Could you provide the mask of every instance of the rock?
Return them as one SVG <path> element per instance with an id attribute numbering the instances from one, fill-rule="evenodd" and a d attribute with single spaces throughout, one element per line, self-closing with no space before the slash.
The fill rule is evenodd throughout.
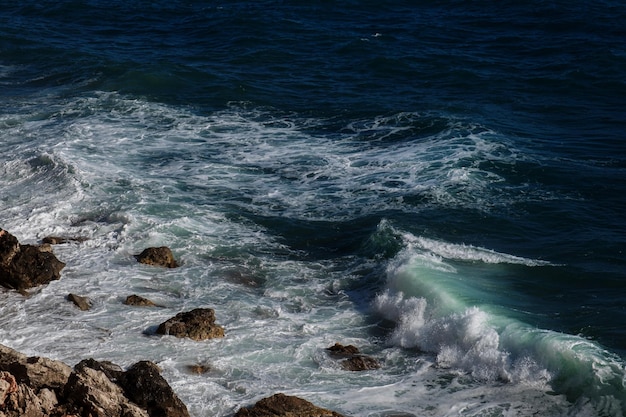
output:
<path id="1" fill-rule="evenodd" d="M 17 392 L 18 388 L 17 383 L 14 376 L 10 373 L 6 371 L 0 371 L 0 409 L 3 406 L 8 396 L 13 393 Z"/>
<path id="2" fill-rule="evenodd" d="M 20 250 L 20 246 L 17 238 L 12 235 L 8 232 L 0 228 L 0 267 L 9 267 L 11 263 L 13 258 Z"/>
<path id="3" fill-rule="evenodd" d="M 36 246 L 40 252 L 44 252 L 51 253 L 53 252 L 52 247 L 50 244 L 44 243 L 43 244 L 37 245 Z"/>
<path id="4" fill-rule="evenodd" d="M 109 361 L 98 361 L 92 358 L 88 358 L 90 359 L 85 359 L 76 364 L 74 368 L 75 371 L 80 371 L 84 368 L 87 367 L 104 373 L 111 381 L 116 383 L 122 379 L 124 373 L 123 369 L 119 366 Z"/>
<path id="5" fill-rule="evenodd" d="M 182 312 L 162 323 L 157 327 L 156 334 L 171 335 L 181 338 L 187 337 L 198 341 L 213 338 L 219 338 L 224 337 L 224 329 L 215 323 L 215 319 L 214 310 L 209 308 L 198 308 L 188 312 Z"/>
<path id="6" fill-rule="evenodd" d="M 168 247 L 162 246 L 164 247 L 152 247 L 144 249 L 139 255 L 134 255 L 137 261 L 144 264 L 167 267 L 168 268 L 173 268 L 178 267 L 178 263 L 176 261 L 171 251 Z"/>
<path id="7" fill-rule="evenodd" d="M 110 362 L 87 359 L 80 362 L 72 369 L 64 363 L 41 357 L 29 357 L 0 344 L 0 417 L 77 417 L 81 416 L 96 417 L 189 417 L 187 409 L 161 375 L 157 366 L 151 362 L 138 362 L 125 372 L 118 366 Z"/>
<path id="8" fill-rule="evenodd" d="M 359 354 L 360 353 L 358 348 L 352 345 L 343 345 L 339 343 L 335 343 L 335 344 L 327 349 L 330 355 L 334 357 L 344 358 Z"/>
<path id="9" fill-rule="evenodd" d="M 95 417 L 149 417 L 149 414 L 130 401 L 126 396 L 123 389 L 108 378 L 105 373 L 85 366 L 72 373 L 64 390 L 64 395 L 73 408 L 79 411 L 80 415 Z"/>
<path id="10" fill-rule="evenodd" d="M 360 354 L 359 349 L 352 345 L 345 346 L 338 343 L 334 343 L 336 344 L 326 349 L 328 350 L 331 357 L 342 359 L 341 366 L 344 370 L 355 371 L 360 371 L 377 369 L 381 368 L 379 363 L 375 358 Z"/>
<path id="11" fill-rule="evenodd" d="M 65 264 L 57 259 L 53 253 L 40 251 L 36 246 L 28 245 L 21 245 L 19 253 L 13 258 L 9 271 L 9 283 L 13 288 L 22 289 L 29 288 L 49 283 L 51 281 L 60 279 L 60 271 L 64 268 Z"/>
<path id="12" fill-rule="evenodd" d="M 0 414 L 9 417 L 18 417 L 27 416 L 38 417 L 51 415 L 57 411 L 59 401 L 57 397 L 59 391 L 62 391 L 71 372 L 71 368 L 63 363 L 46 358 L 38 357 L 29 357 L 0 344 L 0 410 L 5 414 Z"/>
<path id="13" fill-rule="evenodd" d="M 39 399 L 41 408 L 44 414 L 49 414 L 55 410 L 59 403 L 58 398 L 55 391 L 46 388 L 42 388 L 37 395 L 38 399 Z"/>
<path id="14" fill-rule="evenodd" d="M 22 245 L 18 243 L 17 239 L 5 230 L 0 229 L 0 285 L 9 288 L 15 289 L 22 292 L 26 289 L 49 283 L 49 281 L 60 279 L 60 271 L 64 268 L 65 264 L 57 259 L 55 255 L 52 253 L 33 245 Z"/>
<path id="15" fill-rule="evenodd" d="M 91 306 L 89 298 L 70 293 L 67 297 L 67 300 L 72 302 L 81 310 L 85 311 L 90 310 Z"/>
<path id="16" fill-rule="evenodd" d="M 356 355 L 341 361 L 341 365 L 344 370 L 355 371 L 363 371 L 368 370 L 379 369 L 380 365 L 377 360 L 371 357 L 363 355 Z"/>
<path id="17" fill-rule="evenodd" d="M 193 374 L 200 375 L 209 372 L 211 368 L 210 367 L 209 365 L 198 364 L 194 364 L 192 365 L 187 365 L 186 368 L 189 372 Z"/>
<path id="18" fill-rule="evenodd" d="M 81 243 L 87 240 L 89 240 L 88 238 L 79 236 L 80 237 L 67 237 L 51 236 L 47 236 L 42 239 L 42 243 L 44 244 L 48 244 L 52 245 L 61 244 L 72 242 L 76 242 Z"/>
<path id="19" fill-rule="evenodd" d="M 43 357 L 28 357 L 25 362 L 17 363 L 12 363 L 7 370 L 13 374 L 19 382 L 27 384 L 34 389 L 38 391 L 43 388 L 48 388 L 58 390 L 62 389 L 65 385 L 72 371 L 71 367 L 62 362 Z"/>
<path id="20" fill-rule="evenodd" d="M 0 344 L 0 370 L 7 370 L 10 365 L 14 363 L 26 363 L 27 359 L 27 356 L 17 351 L 6 346 Z"/>
<path id="21" fill-rule="evenodd" d="M 177 396 L 166 381 L 160 374 L 160 370 L 157 365 L 149 361 L 141 361 L 131 366 L 124 374 L 121 384 L 130 400 L 147 410 L 150 416 L 169 417 L 190 417 L 187 408 Z"/>
<path id="22" fill-rule="evenodd" d="M 61 362 L 42 357 L 28 357 L 6 346 L 0 345 L 0 371 L 6 371 L 10 373 L 14 376 L 18 383 L 25 383 L 37 390 L 44 388 L 61 389 L 66 383 L 72 370 L 69 366 Z"/>
<path id="23" fill-rule="evenodd" d="M 263 399 L 256 403 L 253 407 L 240 409 L 233 417 L 343 417 L 342 414 L 333 411 L 318 407 L 311 403 L 298 397 L 278 393 L 270 397 Z"/>
<path id="24" fill-rule="evenodd" d="M 40 399 L 30 387 L 24 384 L 18 384 L 16 392 L 12 393 L 5 401 L 3 405 L 4 410 L 7 416 L 24 417 L 38 417 L 42 416 L 42 405 Z"/>
<path id="25" fill-rule="evenodd" d="M 140 306 L 144 307 L 147 306 L 157 306 L 155 303 L 148 299 L 137 295 L 132 295 L 128 296 L 124 302 L 125 305 Z"/>

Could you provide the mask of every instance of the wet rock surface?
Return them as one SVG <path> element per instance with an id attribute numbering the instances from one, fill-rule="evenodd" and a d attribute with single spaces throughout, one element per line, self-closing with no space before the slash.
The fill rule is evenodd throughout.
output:
<path id="1" fill-rule="evenodd" d="M 186 312 L 182 312 L 159 325 L 156 331 L 157 334 L 175 336 L 181 338 L 190 338 L 198 341 L 208 339 L 224 337 L 224 329 L 215 323 L 215 314 L 213 309 L 207 308 L 199 308 Z"/>
<path id="2" fill-rule="evenodd" d="M 260 400 L 252 407 L 240 409 L 235 415 L 235 417 L 343 417 L 343 415 L 336 412 L 319 407 L 301 398 L 278 393 L 270 397 Z"/>
<path id="3" fill-rule="evenodd" d="M 175 268 L 179 266 L 178 262 L 175 259 L 171 250 L 165 246 L 160 247 L 152 247 L 144 249 L 141 253 L 135 256 L 138 262 L 149 265 L 158 266 L 169 268 Z"/>
<path id="4" fill-rule="evenodd" d="M 336 344 L 326 349 L 330 356 L 336 359 L 340 360 L 341 366 L 344 370 L 355 371 L 360 371 L 371 370 L 380 368 L 380 363 L 375 358 L 361 354 L 358 348 L 352 345 L 343 345 L 339 343 L 334 343 Z"/>
<path id="5" fill-rule="evenodd" d="M 152 301 L 146 298 L 134 294 L 127 297 L 124 302 L 125 305 L 144 307 L 156 307 L 157 305 Z"/>
<path id="6" fill-rule="evenodd" d="M 100 362 L 93 359 L 84 360 L 72 368 L 62 362 L 40 357 L 28 357 L 6 346 L 0 345 L 0 417 L 68 417 L 79 416 L 104 417 L 189 417 L 188 410 L 161 375 L 157 365 L 148 361 L 142 361 L 133 365 L 126 371 L 111 362 Z"/>
<path id="7" fill-rule="evenodd" d="M 5 230 L 0 229 L 0 285 L 23 292 L 27 289 L 46 284 L 54 280 L 60 279 L 60 271 L 65 267 L 65 263 L 58 260 L 48 247 L 41 247 L 33 245 L 24 245 L 20 244 L 16 237 Z"/>

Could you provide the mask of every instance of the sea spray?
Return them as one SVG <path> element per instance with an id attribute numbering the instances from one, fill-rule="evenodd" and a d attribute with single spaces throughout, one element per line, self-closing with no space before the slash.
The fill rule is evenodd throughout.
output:
<path id="1" fill-rule="evenodd" d="M 439 368 L 470 376 L 479 381 L 498 381 L 510 384 L 519 384 L 547 392 L 552 390 L 569 398 L 581 411 L 587 403 L 596 411 L 611 416 L 620 415 L 626 403 L 626 369 L 623 361 L 594 342 L 578 336 L 534 328 L 514 318 L 505 316 L 504 310 L 490 305 L 498 302 L 499 293 L 486 297 L 484 292 L 476 291 L 469 297 L 463 294 L 464 285 L 459 285 L 460 281 L 474 279 L 470 275 L 463 277 L 458 276 L 471 271 L 451 264 L 455 259 L 483 263 L 522 264 L 529 268 L 551 264 L 547 262 L 521 258 L 485 249 L 437 241 L 398 231 L 385 221 L 379 225 L 379 230 L 395 230 L 406 244 L 388 262 L 386 288 L 373 300 L 373 307 L 382 317 L 395 323 L 387 341 L 392 345 L 434 355 L 434 363 Z M 468 300 L 481 302 L 481 306 L 468 304 Z"/>

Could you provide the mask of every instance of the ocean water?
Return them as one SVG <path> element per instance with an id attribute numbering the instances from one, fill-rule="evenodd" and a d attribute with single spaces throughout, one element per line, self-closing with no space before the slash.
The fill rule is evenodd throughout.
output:
<path id="1" fill-rule="evenodd" d="M 344 2 L 92 1 L 0 1 L 0 225 L 24 243 L 36 243 L 48 235 L 88 237 L 88 241 L 54 246 L 56 257 L 67 263 L 60 280 L 33 290 L 29 298 L 10 291 L 0 292 L 0 342 L 28 354 L 46 356 L 73 364 L 90 357 L 127 366 L 139 360 L 154 360 L 194 417 L 225 416 L 277 392 L 295 395 L 350 416 L 623 416 L 626 412 L 626 31 L 626 6 L 619 2 L 350 1 Z M 227 333 L 224 339 L 199 342 L 153 335 L 155 327 L 178 312 L 210 306 Z M 382 363 L 379 370 L 347 372 L 324 350 L 335 343 L 353 344 Z M 138 264 L 132 256 L 146 247 L 168 245 L 182 266 L 170 271 Z M 130 293 L 148 297 L 163 307 L 148 309 L 122 305 Z M 71 292 L 90 297 L 94 308 L 83 313 L 64 299 Z M 199 363 L 211 368 L 206 374 L 194 375 L 186 368 Z"/>

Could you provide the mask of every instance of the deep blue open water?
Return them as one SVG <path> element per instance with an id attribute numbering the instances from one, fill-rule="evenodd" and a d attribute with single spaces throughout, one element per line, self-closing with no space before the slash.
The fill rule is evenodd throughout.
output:
<path id="1" fill-rule="evenodd" d="M 27 298 L 8 290 L 0 294 L 0 343 L 25 352 L 75 363 L 89 356 L 127 366 L 138 360 L 154 360 L 194 417 L 231 416 L 240 407 L 281 391 L 351 416 L 624 416 L 626 410 L 626 5 L 616 1 L 394 1 L 275 1 L 92 1 L 0 1 L 0 225 L 24 243 L 36 243 L 46 235 L 85 236 L 89 241 L 55 246 L 55 254 L 67 264 L 61 279 L 36 290 Z M 227 332 L 225 339 L 200 342 L 151 335 L 156 325 L 181 311 L 210 306 Z M 335 343 L 353 344 L 380 361 L 381 369 L 357 373 L 346 372 L 324 350 Z M 183 267 L 166 271 L 137 264 L 132 256 L 148 246 L 170 246 Z M 166 308 L 141 310 L 121 304 L 132 293 L 148 297 Z M 91 297 L 93 309 L 82 313 L 64 299 L 69 291 Z M 191 374 L 186 366 L 201 363 L 212 368 L 206 375 Z"/>

